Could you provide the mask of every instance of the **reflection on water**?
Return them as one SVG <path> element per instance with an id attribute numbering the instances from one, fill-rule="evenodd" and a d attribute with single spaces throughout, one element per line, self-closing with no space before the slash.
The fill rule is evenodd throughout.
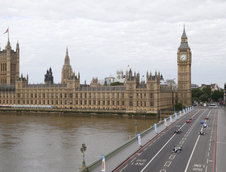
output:
<path id="1" fill-rule="evenodd" d="M 89 164 L 95 160 L 99 159 L 103 155 L 113 150 L 127 140 L 130 136 L 134 135 L 137 121 L 137 131 L 140 132 L 152 126 L 156 119 L 144 118 L 135 119 L 126 117 L 116 116 L 96 116 L 84 115 L 80 116 L 76 115 L 42 114 L 33 113 L 29 114 L 18 114 L 6 113 L 0 112 L 0 171 L 21 172 L 46 171 L 51 171 L 55 172 L 62 171 L 78 171 L 78 169 L 81 165 L 82 157 L 80 150 L 82 143 L 85 143 L 87 147 L 86 156 L 86 164 Z"/>

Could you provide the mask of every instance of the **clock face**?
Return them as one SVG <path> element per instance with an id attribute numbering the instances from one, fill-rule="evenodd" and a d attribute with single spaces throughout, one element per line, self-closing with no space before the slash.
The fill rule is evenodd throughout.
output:
<path id="1" fill-rule="evenodd" d="M 180 57 L 181 62 L 182 61 L 185 61 L 187 58 L 186 54 L 182 54 Z"/>

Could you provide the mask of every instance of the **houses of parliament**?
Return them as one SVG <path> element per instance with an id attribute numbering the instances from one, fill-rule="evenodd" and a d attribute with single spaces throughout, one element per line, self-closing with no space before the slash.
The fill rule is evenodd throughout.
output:
<path id="1" fill-rule="evenodd" d="M 0 105 L 8 105 L 45 107 L 50 106 L 53 108 L 68 109 L 72 109 L 80 111 L 106 112 L 139 113 L 158 113 L 161 111 L 173 109 L 175 103 L 181 103 L 185 106 L 191 106 L 191 67 L 192 57 L 190 47 L 189 47 L 186 33 L 184 28 L 181 38 L 181 42 L 177 52 L 178 78 L 178 83 L 175 87 L 169 82 L 164 82 L 163 77 L 158 71 L 153 74 L 147 72 L 145 81 L 141 81 L 140 74 L 135 72 L 133 73 L 131 69 L 125 73 L 125 82 L 122 84 L 113 86 L 108 84 L 100 84 L 97 78 L 93 78 L 90 84 L 80 84 L 80 74 L 75 74 L 72 70 L 68 50 L 67 48 L 62 71 L 62 76 L 61 83 L 54 83 L 51 67 L 45 74 L 43 84 L 29 84 L 29 80 L 28 76 L 20 75 L 20 50 L 18 42 L 16 45 L 16 50 L 12 49 L 9 38 L 4 50 L 0 50 Z"/>

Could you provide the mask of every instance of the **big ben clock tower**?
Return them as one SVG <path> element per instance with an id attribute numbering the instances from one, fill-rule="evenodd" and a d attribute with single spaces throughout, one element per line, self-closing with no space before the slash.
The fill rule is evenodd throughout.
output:
<path id="1" fill-rule="evenodd" d="M 181 43 L 178 49 L 177 55 L 178 73 L 178 102 L 183 104 L 185 106 L 191 106 L 192 102 L 191 93 L 191 68 L 192 56 L 190 48 L 188 44 L 187 36 L 186 35 L 185 29 L 184 27 L 183 33 L 181 37 Z"/>

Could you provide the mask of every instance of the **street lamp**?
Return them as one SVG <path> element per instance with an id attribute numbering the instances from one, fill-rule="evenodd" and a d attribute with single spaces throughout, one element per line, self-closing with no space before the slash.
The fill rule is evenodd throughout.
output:
<path id="1" fill-rule="evenodd" d="M 80 168 L 85 168 L 86 167 L 85 162 L 85 152 L 87 148 L 85 144 L 83 143 L 81 148 L 80 149 L 81 152 L 83 156 L 82 167 Z"/>

